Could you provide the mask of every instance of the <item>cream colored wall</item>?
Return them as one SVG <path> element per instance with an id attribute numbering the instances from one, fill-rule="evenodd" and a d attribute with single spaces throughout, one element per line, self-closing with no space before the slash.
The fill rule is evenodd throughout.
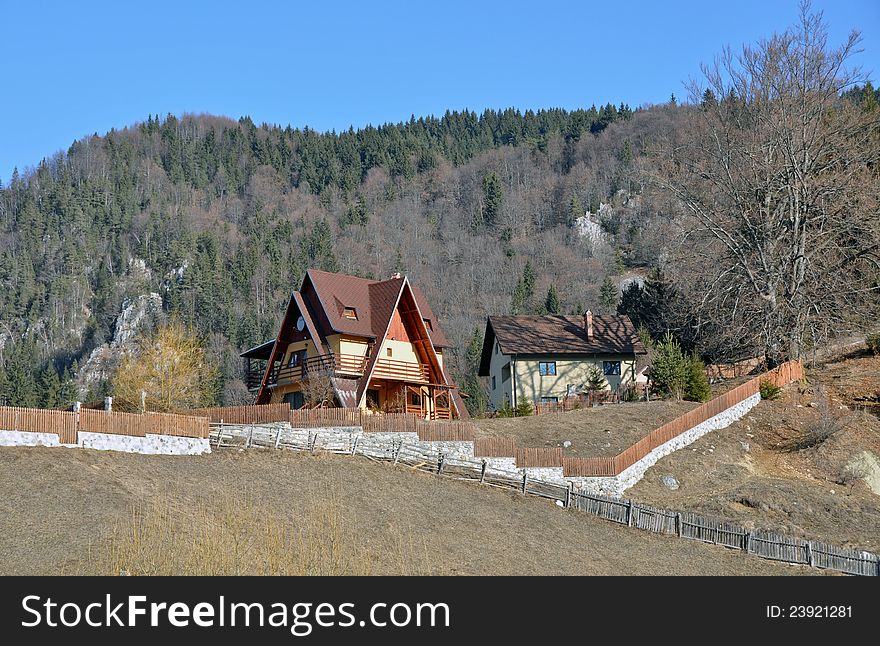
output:
<path id="1" fill-rule="evenodd" d="M 322 354 L 311 340 L 307 340 L 289 344 L 285 353 L 282 365 L 286 367 L 293 353 L 306 349 L 309 358 Z"/>
<path id="2" fill-rule="evenodd" d="M 337 335 L 336 345 L 338 349 L 338 354 L 356 355 L 362 357 L 366 355 L 368 348 L 368 343 L 366 339 L 355 337 L 341 337 Z"/>
<path id="3" fill-rule="evenodd" d="M 621 361 L 621 376 L 605 376 L 607 390 L 615 390 L 622 384 L 632 383 L 635 375 L 635 359 L 633 355 L 601 355 L 582 357 L 559 355 L 560 356 L 518 357 L 516 365 L 517 404 L 527 399 L 533 403 L 539 402 L 541 397 L 557 397 L 561 399 L 567 394 L 567 384 L 580 386 L 586 383 L 589 371 L 594 364 L 601 370 L 604 361 Z M 556 375 L 540 376 L 539 363 L 546 361 L 556 361 Z"/>
<path id="4" fill-rule="evenodd" d="M 409 342 L 386 339 L 382 344 L 378 359 L 384 359 L 414 363 L 420 363 L 418 356 L 411 342 Z M 392 349 L 392 356 L 388 356 L 387 351 L 388 347 Z"/>
<path id="5" fill-rule="evenodd" d="M 513 405 L 513 386 L 512 388 L 513 376 L 512 357 L 501 353 L 496 344 L 493 344 L 492 353 L 490 363 L 490 374 L 488 386 L 489 398 L 492 408 L 496 410 L 505 407 L 505 404 Z M 502 369 L 507 363 L 511 363 L 511 376 L 508 380 L 504 381 L 502 377 Z M 496 388 L 492 390 L 492 376 L 495 376 Z"/>

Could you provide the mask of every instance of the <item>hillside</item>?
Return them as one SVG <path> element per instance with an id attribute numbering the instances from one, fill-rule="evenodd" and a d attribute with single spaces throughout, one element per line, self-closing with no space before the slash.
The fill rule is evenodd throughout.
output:
<path id="1" fill-rule="evenodd" d="M 285 452 L 223 452 L 189 459 L 81 450 L 7 448 L 0 452 L 0 486 L 6 494 L 0 500 L 0 574 L 147 573 L 250 573 L 463 574 L 648 574 L 759 575 L 818 574 L 816 570 L 779 564 L 710 545 L 651 534 L 609 523 L 588 515 L 560 509 L 546 501 L 350 457 L 301 455 Z M 269 558 L 259 558 L 266 535 L 272 540 Z M 282 550 L 286 534 L 293 538 L 291 549 Z M 265 525 L 270 531 L 257 536 Z"/>
<path id="2" fill-rule="evenodd" d="M 677 112 L 671 106 L 639 111 L 608 105 L 600 109 L 578 110 L 456 112 L 363 130 L 324 134 L 209 116 L 150 118 L 126 129 L 84 139 L 0 188 L 0 354 L 0 399 L 8 404 L 56 406 L 76 398 L 97 399 L 107 392 L 106 377 L 113 367 L 99 364 L 114 338 L 119 317 L 141 301 L 161 298 L 162 312 L 197 326 L 222 371 L 215 395 L 219 403 L 239 403 L 244 397 L 238 352 L 273 335 L 287 300 L 309 266 L 367 277 L 386 277 L 401 270 L 423 289 L 453 345 L 450 364 L 459 375 L 470 372 L 463 350 L 488 313 L 539 312 L 550 285 L 555 286 L 565 312 L 598 307 L 598 287 L 608 274 L 619 282 L 626 267 L 653 264 L 662 238 L 662 202 L 643 199 L 640 186 L 631 179 L 633 161 L 653 133 L 669 128 Z M 514 304 L 514 290 L 525 272 L 532 278 Z M 590 237 L 581 232 L 587 210 L 593 211 Z"/>
<path id="3" fill-rule="evenodd" d="M 685 509 L 735 520 L 739 523 L 876 551 L 880 545 L 880 422 L 877 411 L 861 403 L 880 394 L 880 358 L 857 352 L 825 361 L 808 369 L 808 386 L 789 386 L 778 401 L 763 401 L 744 418 L 722 431 L 709 434 L 689 447 L 664 458 L 646 472 L 644 479 L 627 492 L 633 499 L 677 509 Z M 661 483 L 662 476 L 672 474 L 681 486 L 672 492 Z M 824 441 L 802 446 L 824 428 L 834 432 Z"/>

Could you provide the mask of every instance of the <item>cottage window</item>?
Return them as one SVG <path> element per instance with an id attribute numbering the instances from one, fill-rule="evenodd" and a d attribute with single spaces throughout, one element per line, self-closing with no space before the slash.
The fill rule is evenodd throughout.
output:
<path id="1" fill-rule="evenodd" d="M 432 323 L 430 319 L 424 318 L 423 321 L 426 327 L 429 331 L 433 331 L 433 328 Z"/>
<path id="2" fill-rule="evenodd" d="M 556 367 L 556 362 L 555 361 L 551 362 L 539 362 L 539 372 L 540 376 L 554 376 L 557 374 Z"/>
<path id="3" fill-rule="evenodd" d="M 621 373 L 621 361 L 603 361 L 603 374 L 607 376 L 619 376 Z"/>
<path id="4" fill-rule="evenodd" d="M 511 376 L 511 370 L 510 363 L 508 363 L 503 366 L 501 371 L 502 381 L 508 381 Z"/>
<path id="5" fill-rule="evenodd" d="M 493 375 L 491 379 L 492 385 L 492 389 L 495 390 L 496 388 L 496 377 L 494 376 Z"/>
<path id="6" fill-rule="evenodd" d="M 392 357 L 393 355 L 393 351 L 391 347 L 389 347 L 386 349 L 386 353 L 388 357 Z"/>
<path id="7" fill-rule="evenodd" d="M 413 393 L 411 395 L 411 405 L 416 406 L 420 406 L 421 404 L 421 395 Z"/>
<path id="8" fill-rule="evenodd" d="M 342 312 L 343 317 L 354 320 L 358 320 L 358 317 L 356 309 L 352 307 L 345 307 Z"/>
<path id="9" fill-rule="evenodd" d="M 540 399 L 540 403 L 544 404 L 553 403 L 558 403 L 559 399 L 557 396 L 542 396 Z"/>

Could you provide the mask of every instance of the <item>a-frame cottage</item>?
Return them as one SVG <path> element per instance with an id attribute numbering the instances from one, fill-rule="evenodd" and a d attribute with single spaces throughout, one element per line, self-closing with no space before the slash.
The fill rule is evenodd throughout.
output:
<path id="1" fill-rule="evenodd" d="M 467 413 L 456 387 L 448 377 L 443 366 L 443 351 L 449 344 L 423 294 L 403 276 L 396 274 L 387 280 L 378 281 L 310 269 L 307 273 L 300 289 L 292 294 L 276 338 L 242 353 L 248 364 L 248 387 L 257 393 L 256 404 L 287 402 L 293 409 L 308 405 L 309 379 L 319 379 L 332 388 L 335 406 L 366 408 L 385 411 L 414 413 L 427 419 L 447 419 L 467 417 Z"/>

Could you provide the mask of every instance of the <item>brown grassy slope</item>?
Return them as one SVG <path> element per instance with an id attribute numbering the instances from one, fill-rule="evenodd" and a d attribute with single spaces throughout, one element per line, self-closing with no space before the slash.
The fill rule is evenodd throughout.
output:
<path id="1" fill-rule="evenodd" d="M 569 456 L 594 457 L 613 456 L 624 450 L 656 428 L 697 406 L 694 402 L 653 401 L 613 404 L 562 413 L 554 413 L 518 418 L 475 419 L 476 437 L 503 437 L 514 438 L 518 447 L 562 447 L 565 440 L 573 443 L 564 453 Z"/>
<path id="2" fill-rule="evenodd" d="M 306 455 L 272 451 L 224 452 L 195 457 L 148 456 L 84 450 L 0 448 L 0 574 L 105 573 L 112 565 L 108 546 L 115 527 L 129 527 L 133 503 L 169 499 L 175 511 L 169 514 L 169 527 L 178 532 L 192 531 L 204 516 L 188 511 L 193 501 L 224 519 L 223 501 L 242 496 L 273 517 L 273 523 L 294 529 L 314 507 L 314 501 L 334 497 L 354 553 L 371 560 L 370 573 L 495 574 L 771 574 L 815 574 L 815 570 L 770 562 L 719 547 L 652 534 L 620 526 L 577 512 L 561 510 L 547 501 L 351 457 Z"/>
<path id="3" fill-rule="evenodd" d="M 724 430 L 711 433 L 690 446 L 663 459 L 646 472 L 645 478 L 626 493 L 634 499 L 677 509 L 687 509 L 737 520 L 749 527 L 760 527 L 880 552 L 880 498 L 861 481 L 847 482 L 843 472 L 853 457 L 867 450 L 880 458 L 880 418 L 858 409 L 856 398 L 880 393 L 880 358 L 855 354 L 808 369 L 808 384 L 788 386 L 779 400 L 762 402 L 743 419 Z M 796 451 L 791 448 L 820 418 L 818 386 L 822 386 L 829 398 L 829 411 L 844 422 L 846 427 L 821 445 Z M 680 481 L 680 488 L 672 492 L 662 485 L 661 478 L 670 473 Z"/>

